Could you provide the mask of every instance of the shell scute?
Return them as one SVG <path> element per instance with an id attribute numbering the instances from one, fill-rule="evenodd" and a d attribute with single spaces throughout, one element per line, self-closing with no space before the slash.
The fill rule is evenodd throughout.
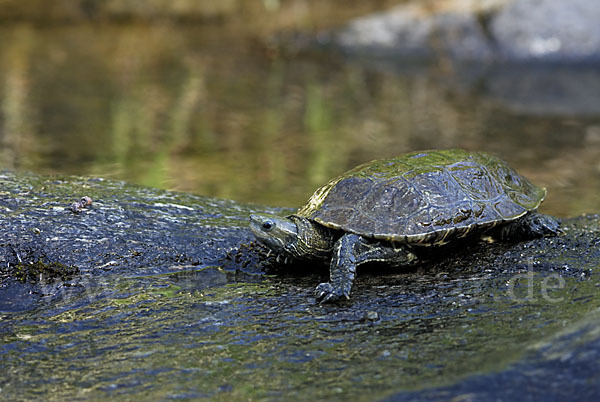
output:
<path id="1" fill-rule="evenodd" d="M 486 153 L 472 153 L 460 150 L 412 152 L 392 159 L 373 161 L 359 166 L 326 184 L 316 191 L 306 205 L 298 210 L 297 215 L 308 218 L 328 227 L 380 239 L 426 245 L 443 243 L 477 230 L 482 230 L 500 223 L 513 220 L 538 207 L 545 197 L 545 190 L 534 185 L 499 159 Z"/>

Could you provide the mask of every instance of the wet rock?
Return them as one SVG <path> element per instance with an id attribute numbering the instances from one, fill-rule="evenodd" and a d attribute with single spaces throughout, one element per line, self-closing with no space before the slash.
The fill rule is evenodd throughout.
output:
<path id="1" fill-rule="evenodd" d="M 432 32 L 432 20 L 424 19 L 420 16 L 417 8 L 413 6 L 394 8 L 388 12 L 379 13 L 352 21 L 342 30 L 333 35 L 333 42 L 349 53 L 357 53 L 381 56 L 404 56 L 408 55 L 418 57 L 431 56 L 431 50 L 426 44 Z"/>
<path id="2" fill-rule="evenodd" d="M 387 57 L 431 58 L 439 55 L 448 56 L 463 60 L 484 60 L 490 58 L 492 54 L 485 31 L 480 23 L 476 14 L 468 12 L 433 12 L 421 3 L 410 3 L 393 8 L 389 11 L 357 19 L 351 22 L 344 28 L 332 36 L 331 40 L 333 44 L 339 47 L 348 54 L 360 54 Z"/>
<path id="3" fill-rule="evenodd" d="M 19 296 L 13 282 L 19 282 L 28 287 L 32 298 L 66 286 L 77 286 L 78 277 L 89 275 L 96 276 L 107 272 L 138 275 L 163 273 L 222 264 L 232 249 L 239 249 L 241 244 L 250 244 L 254 238 L 247 229 L 247 216 L 253 211 L 247 206 L 228 201 L 145 188 L 107 180 L 88 178 L 54 178 L 4 172 L 0 176 L 0 306 L 10 310 L 32 305 Z M 243 261 L 229 261 L 229 270 L 255 270 L 256 264 L 249 264 L 250 256 Z M 89 194 L 79 200 L 75 209 L 68 203 L 80 194 Z"/>
<path id="4" fill-rule="evenodd" d="M 495 42 L 500 57 L 504 59 L 522 61 L 571 62 L 600 62 L 600 2 L 593 0 L 517 0 L 502 9 L 494 17 L 490 25 L 490 31 Z"/>
<path id="5" fill-rule="evenodd" d="M 456 61 L 483 62 L 497 61 L 520 62 L 548 62 L 575 63 L 600 61 L 600 3 L 592 0 L 577 0 L 566 2 L 559 0 L 502 0 L 481 2 L 452 1 L 412 2 L 398 6 L 388 11 L 356 19 L 340 30 L 330 35 L 329 43 L 351 55 L 367 55 L 388 58 L 449 58 Z"/>
<path id="6" fill-rule="evenodd" d="M 436 256 L 427 264 L 400 270 L 377 266 L 361 267 L 351 299 L 341 305 L 322 306 L 314 301 L 314 287 L 328 275 L 327 267 L 303 263 L 264 274 L 254 269 L 262 261 L 278 264 L 254 246 L 246 223 L 249 212 L 278 210 L 88 178 L 60 179 L 5 173 L 0 175 L 0 367 L 4 375 L 0 381 L 5 400 L 33 399 L 51 391 L 57 399 L 75 399 L 84 392 L 93 399 L 133 398 L 141 393 L 152 399 L 180 398 L 245 399 L 318 399 L 463 400 L 522 399 L 524 386 L 529 400 L 568 399 L 572 395 L 583 395 L 582 399 L 597 400 L 599 363 L 600 216 L 592 215 L 563 220 L 564 235 L 516 243 L 467 242 Z M 22 283 L 13 277 L 18 261 L 28 263 L 42 258 L 56 272 L 72 266 L 79 271 L 50 283 L 35 282 L 35 275 Z M 95 202 L 77 215 L 70 212 L 67 204 L 80 194 L 88 194 Z"/>
<path id="7" fill-rule="evenodd" d="M 486 35 L 486 31 L 480 22 L 478 15 L 473 14 L 447 13 L 433 17 L 433 28 L 428 44 L 437 54 L 456 60 L 467 61 L 486 61 L 492 59 L 493 55 L 493 49 Z"/>
<path id="8" fill-rule="evenodd" d="M 373 70 L 402 75 L 421 74 L 424 69 L 434 70 L 432 76 L 457 92 L 481 92 L 484 96 L 516 113 L 537 116 L 589 117 L 600 114 L 600 83 L 598 65 L 600 52 L 600 3 L 589 0 L 566 2 L 558 0 L 501 0 L 488 2 L 450 1 L 410 2 L 380 13 L 353 20 L 340 30 L 318 36 L 318 45 L 312 48 L 338 49 L 352 62 Z"/>
<path id="9" fill-rule="evenodd" d="M 384 400 L 389 401 L 400 400 L 404 401 L 459 400 L 469 401 L 492 400 L 597 400 L 600 395 L 600 386 L 595 378 L 600 368 L 600 317 L 597 310 L 588 316 L 572 324 L 548 339 L 533 343 L 526 351 L 522 360 L 499 372 L 473 376 L 450 386 L 442 386 L 414 392 L 400 393 Z M 523 397 L 523 391 L 526 387 L 528 396 Z"/>

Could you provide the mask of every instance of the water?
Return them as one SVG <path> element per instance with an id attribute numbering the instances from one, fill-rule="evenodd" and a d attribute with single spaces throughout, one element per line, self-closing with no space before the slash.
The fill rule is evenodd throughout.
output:
<path id="1" fill-rule="evenodd" d="M 0 384 L 5 400 L 45 398 L 53 400 L 118 398 L 171 399 L 208 397 L 215 400 L 282 399 L 304 400 L 308 398 L 371 400 L 387 396 L 398 390 L 410 391 L 450 384 L 470 374 L 502 371 L 531 352 L 543 340 L 572 326 L 588 311 L 599 307 L 597 298 L 581 300 L 576 296 L 593 291 L 593 283 L 568 278 L 566 289 L 551 293 L 554 298 L 563 298 L 563 303 L 548 303 L 538 297 L 530 302 L 512 301 L 501 294 L 494 298 L 485 295 L 495 281 L 485 276 L 451 277 L 441 281 L 433 275 L 394 276 L 379 284 L 394 288 L 386 300 L 365 289 L 368 294 L 356 293 L 354 306 L 345 308 L 321 307 L 311 302 L 312 288 L 309 277 L 293 280 L 268 280 L 257 283 L 230 281 L 215 267 L 194 272 L 160 275 L 153 277 L 111 278 L 88 286 L 86 292 L 65 297 L 60 302 L 30 313 L 3 316 L 1 353 L 4 375 Z M 379 314 L 374 322 L 365 317 L 370 307 Z M 549 371 L 548 383 L 554 382 L 554 372 Z M 532 367 L 526 363 L 523 375 Z M 562 348 L 554 353 L 568 353 Z"/>
<path id="2" fill-rule="evenodd" d="M 103 24 L 35 27 L 27 24 L 10 24 L 0 28 L 0 69 L 3 77 L 0 167 L 38 172 L 100 176 L 162 188 L 270 205 L 299 207 L 320 184 L 360 163 L 419 149 L 454 147 L 495 152 L 539 185 L 549 188 L 544 210 L 562 217 L 597 211 L 600 205 L 600 121 L 599 76 L 595 69 L 513 69 L 503 66 L 490 71 L 479 68 L 463 69 L 442 65 L 389 64 L 344 60 L 327 53 L 316 56 L 289 55 L 275 47 L 258 43 L 230 26 L 202 26 L 132 23 L 117 25 Z"/>
<path id="3" fill-rule="evenodd" d="M 39 173 L 106 177 L 156 187 L 261 204 L 296 207 L 303 203 L 319 184 L 359 163 L 418 149 L 457 147 L 495 152 L 535 182 L 548 188 L 544 211 L 563 217 L 600 211 L 600 103 L 596 89 L 600 80 L 594 69 L 458 69 L 448 65 L 417 65 L 342 59 L 326 54 L 304 56 L 289 54 L 254 40 L 256 31 L 218 24 L 130 23 L 57 25 L 7 24 L 0 27 L 0 70 L 1 74 L 0 167 Z M 313 287 L 326 278 L 326 269 L 311 267 L 285 275 L 248 275 L 211 265 L 179 265 L 163 260 L 142 270 L 122 270 L 94 275 L 85 271 L 79 287 L 45 288 L 46 295 L 32 299 L 30 287 L 17 284 L 7 295 L 33 301 L 20 310 L 0 311 L 0 400 L 195 399 L 232 400 L 329 399 L 373 400 L 383 398 L 420 399 L 502 394 L 525 378 L 542 395 L 600 395 L 590 378 L 597 370 L 598 259 L 581 257 L 582 250 L 597 250 L 598 243 L 574 231 L 568 241 L 551 243 L 560 258 L 544 265 L 536 248 L 524 245 L 514 263 L 504 265 L 484 251 L 473 255 L 472 264 L 439 264 L 428 269 L 360 276 L 351 304 L 340 307 L 315 305 Z M 513 282 L 535 264 L 533 284 Z M 543 297 L 544 283 L 555 284 L 557 273 L 565 286 L 550 287 L 549 299 Z M 41 208 L 66 202 L 62 193 L 44 201 Z M 105 192 L 97 211 L 114 208 Z M 188 215 L 194 230 L 205 224 Z M 262 208 L 243 206 L 240 213 Z M 518 295 L 510 295 L 511 283 Z"/>

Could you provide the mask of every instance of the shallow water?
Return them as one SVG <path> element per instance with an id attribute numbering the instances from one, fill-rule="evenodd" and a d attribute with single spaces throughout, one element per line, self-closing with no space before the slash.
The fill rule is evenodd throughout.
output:
<path id="1" fill-rule="evenodd" d="M 559 303 L 548 303 L 538 296 L 530 301 L 511 301 L 504 293 L 490 298 L 484 291 L 495 281 L 484 275 L 448 278 L 442 282 L 432 274 L 388 278 L 385 286 L 395 286 L 393 301 L 381 299 L 367 289 L 367 294 L 356 293 L 354 305 L 346 308 L 317 306 L 311 300 L 314 276 L 291 280 L 269 279 L 255 283 L 233 280 L 216 268 L 208 267 L 199 271 L 146 277 L 112 278 L 88 286 L 83 294 L 66 295 L 59 303 L 17 316 L 4 314 L 1 326 L 3 378 L 0 382 L 4 399 L 11 400 L 45 397 L 53 400 L 118 398 L 171 399 L 207 397 L 218 400 L 277 399 L 335 399 L 372 400 L 388 396 L 395 392 L 428 389 L 449 384 L 473 374 L 503 371 L 532 352 L 540 342 L 576 324 L 587 312 L 599 308 L 598 299 L 588 297 L 594 286 L 590 281 L 567 279 L 566 290 L 550 293 Z M 556 371 L 548 371 L 548 383 L 556 382 Z M 374 321 L 367 318 L 368 311 L 378 312 Z M 533 366 L 525 363 L 524 373 Z"/>

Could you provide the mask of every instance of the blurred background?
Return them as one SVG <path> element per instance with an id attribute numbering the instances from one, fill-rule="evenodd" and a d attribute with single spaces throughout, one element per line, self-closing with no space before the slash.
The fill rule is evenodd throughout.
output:
<path id="1" fill-rule="evenodd" d="M 371 57 L 351 57 L 330 47 L 304 45 L 306 38 L 323 38 L 358 17 L 406 3 L 400 0 L 295 0 L 145 1 L 46 0 L 1 0 L 0 13 L 0 168 L 44 174 L 98 176 L 151 186 L 268 205 L 299 207 L 325 181 L 360 163 L 413 150 L 456 147 L 496 153 L 536 183 L 549 189 L 543 210 L 562 217 L 600 211 L 600 104 L 598 68 L 578 65 L 506 66 L 491 65 L 459 66 L 450 58 L 375 60 Z"/>

